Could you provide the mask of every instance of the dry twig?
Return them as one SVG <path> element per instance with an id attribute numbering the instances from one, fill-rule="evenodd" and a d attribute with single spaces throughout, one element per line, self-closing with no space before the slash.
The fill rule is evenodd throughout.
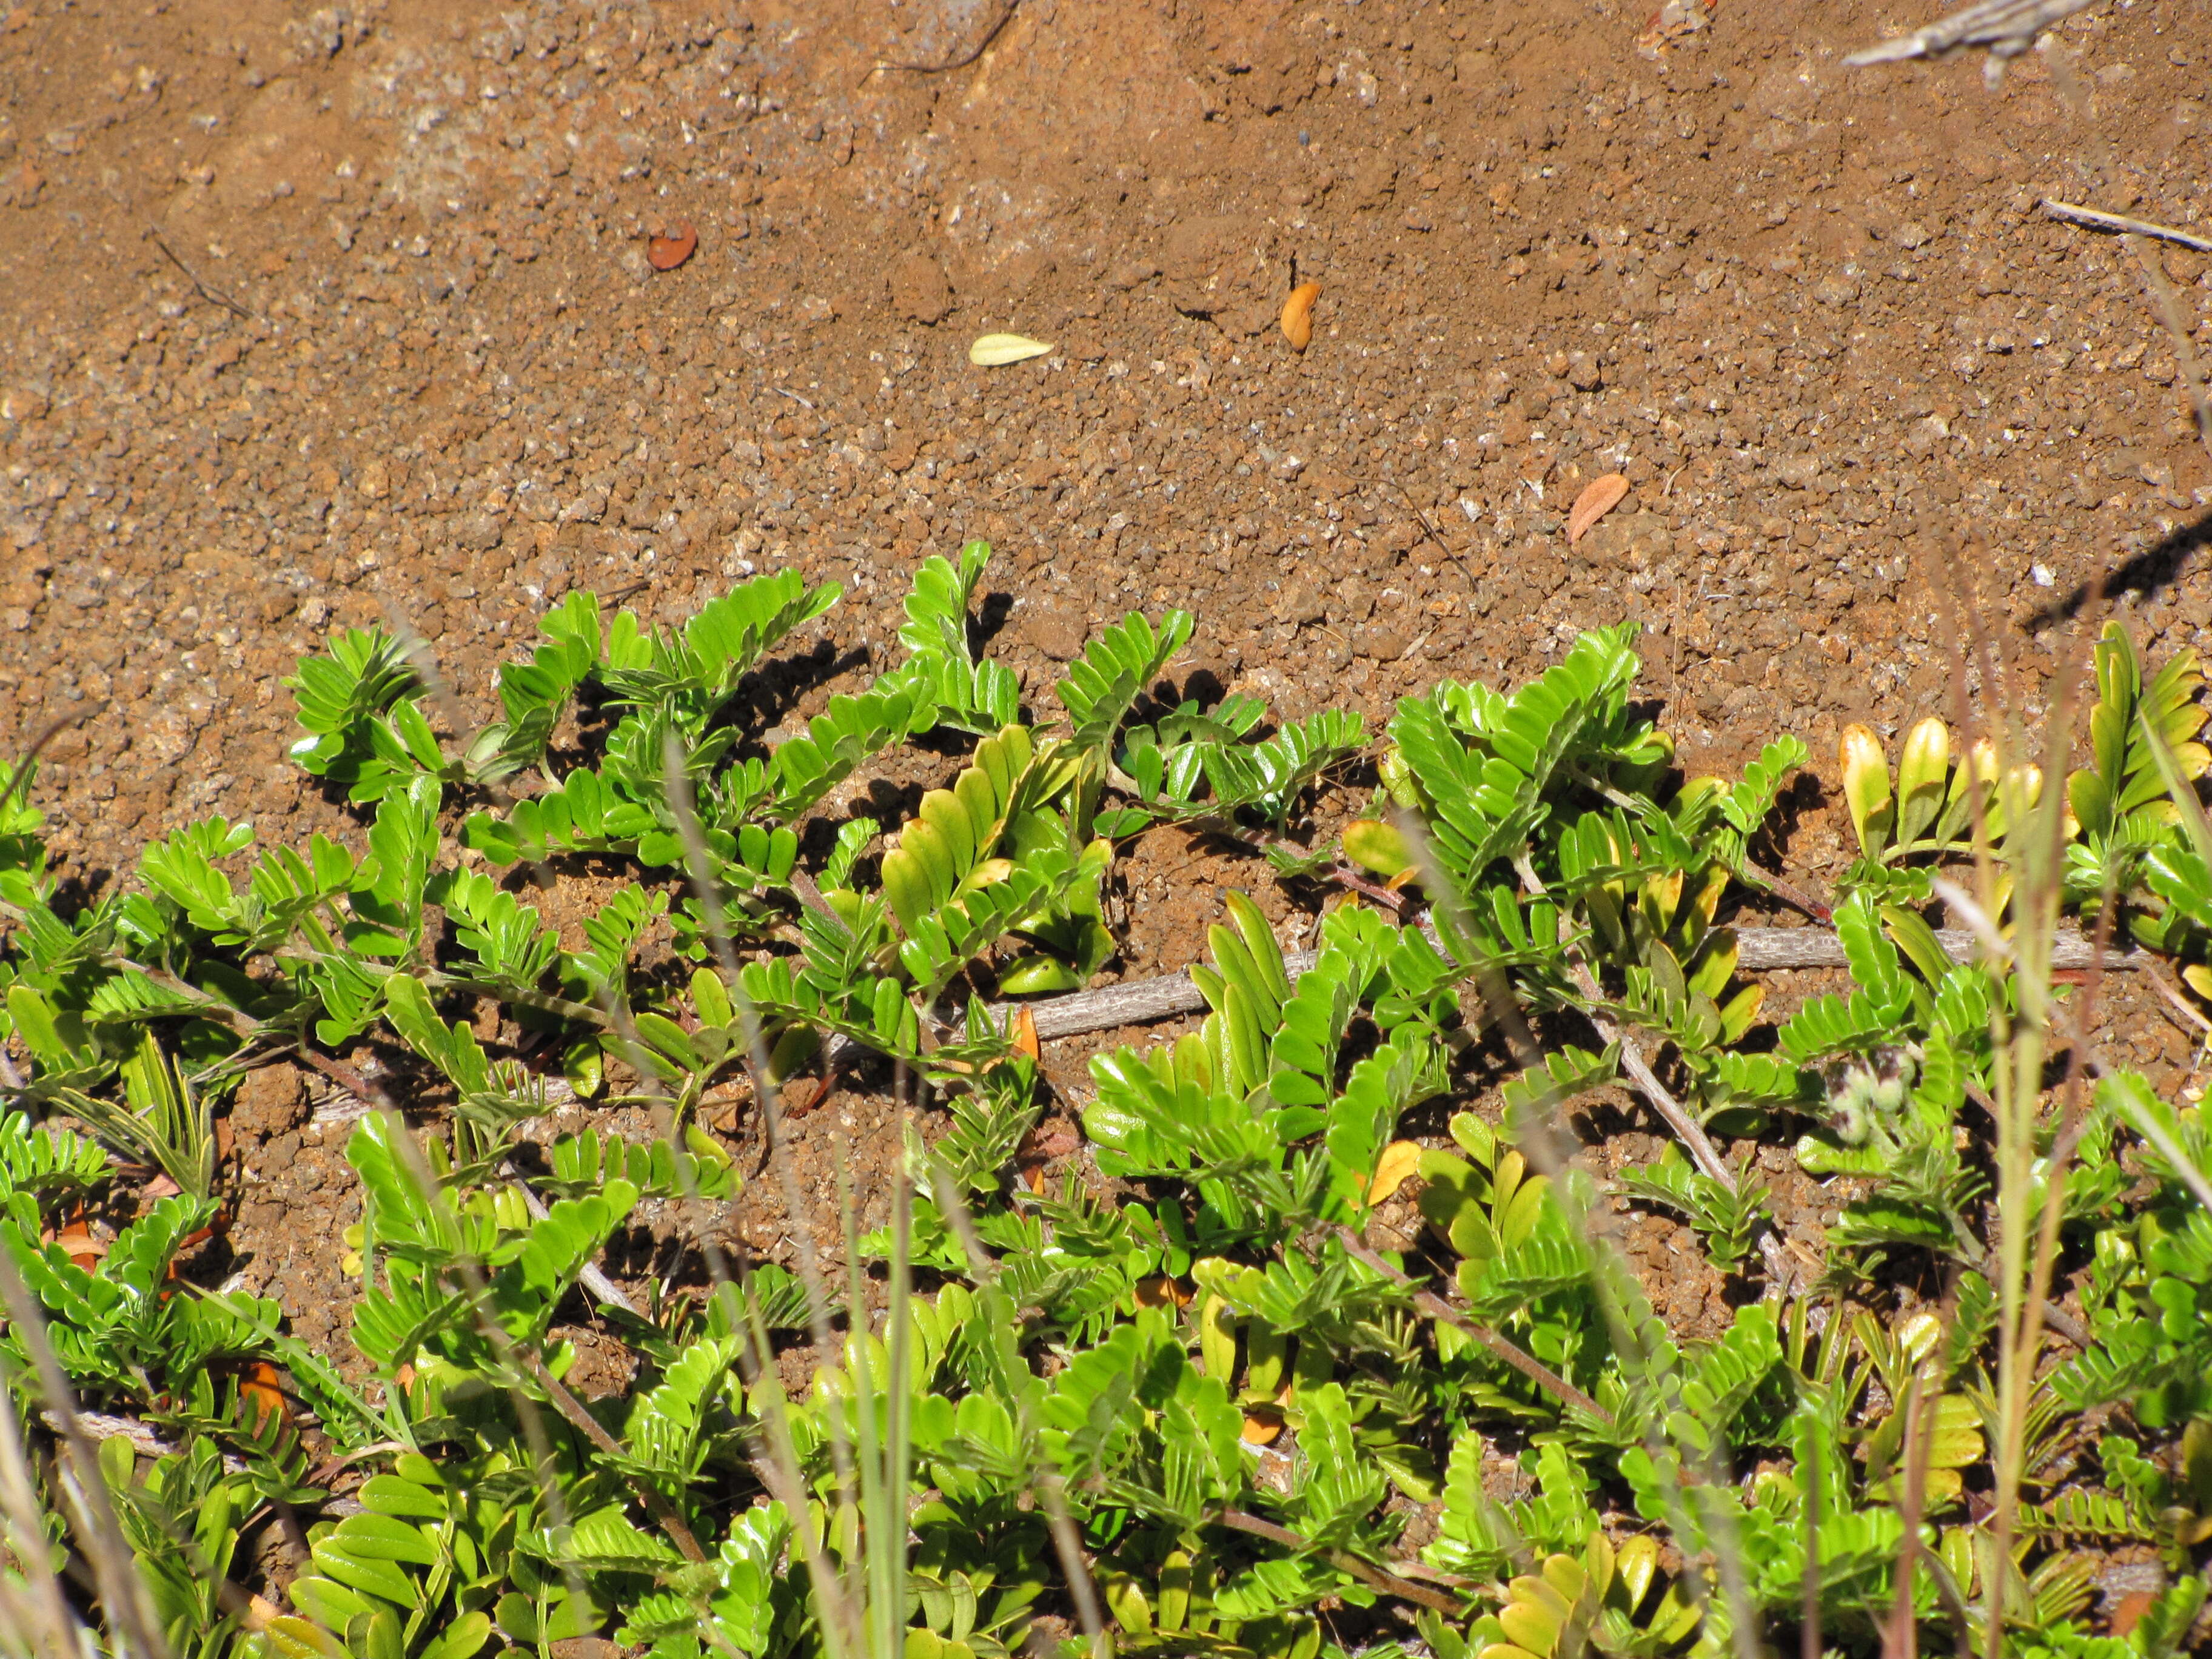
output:
<path id="1" fill-rule="evenodd" d="M 246 320 L 259 320 L 258 314 L 228 294 L 210 285 L 189 266 L 172 247 L 158 229 L 149 227 L 147 234 L 160 250 L 191 284 L 203 299 Z"/>
<path id="2" fill-rule="evenodd" d="M 2093 228 L 2166 240 L 2201 251 L 2212 252 L 2212 238 L 2202 237 L 2169 227 L 2046 198 L 2040 205 L 2053 217 Z"/>
<path id="3" fill-rule="evenodd" d="M 939 64 L 878 62 L 873 65 L 861 84 L 880 72 L 908 72 L 927 75 L 951 72 L 974 64 L 982 56 L 1011 20 L 1019 0 L 1003 0 L 997 15 L 970 49 L 957 58 Z"/>

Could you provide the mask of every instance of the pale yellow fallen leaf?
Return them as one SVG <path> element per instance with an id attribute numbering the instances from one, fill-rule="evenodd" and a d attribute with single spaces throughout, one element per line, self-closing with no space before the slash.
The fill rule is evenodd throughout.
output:
<path id="1" fill-rule="evenodd" d="M 1054 349 L 1054 344 L 1013 334 L 989 334 L 978 338 L 970 346 L 969 355 L 971 364 L 989 367 L 1015 363 L 1048 354 Z"/>
<path id="2" fill-rule="evenodd" d="M 1387 1146 L 1378 1160 L 1376 1169 L 1367 1194 L 1367 1201 L 1371 1206 L 1391 1196 L 1419 1164 L 1422 1149 L 1411 1140 L 1397 1140 Z"/>

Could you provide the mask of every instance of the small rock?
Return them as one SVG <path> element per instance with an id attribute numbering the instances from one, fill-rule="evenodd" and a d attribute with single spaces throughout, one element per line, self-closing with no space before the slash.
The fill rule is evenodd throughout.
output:
<path id="1" fill-rule="evenodd" d="M 1380 663 L 1395 662 L 1405 654 L 1408 642 L 1403 633 L 1394 626 L 1378 623 L 1364 625 L 1355 631 L 1352 647 L 1357 654 Z"/>
<path id="2" fill-rule="evenodd" d="M 498 546 L 503 536 L 504 526 L 500 516 L 487 510 L 481 509 L 456 515 L 448 522 L 456 545 L 471 551 L 488 551 Z"/>
<path id="3" fill-rule="evenodd" d="M 1825 276 L 1814 287 L 1814 297 L 1822 305 L 1840 306 L 1856 300 L 1860 293 L 1860 286 L 1855 276 L 1846 271 L 1838 271 Z"/>
<path id="4" fill-rule="evenodd" d="M 1040 607 L 1029 619 L 1025 634 L 1042 653 L 1057 661 L 1069 661 L 1081 653 L 1087 635 L 1087 624 L 1080 611 L 1070 605 Z"/>
<path id="5" fill-rule="evenodd" d="M 287 1063 L 278 1062 L 251 1070 L 241 1080 L 231 1109 L 231 1121 L 235 1133 L 264 1139 L 275 1137 L 297 1127 L 302 1120 L 308 1096 L 305 1082 L 297 1068 Z"/>
<path id="6" fill-rule="evenodd" d="M 1908 220 L 1898 225 L 1891 233 L 1890 240 L 1900 246 L 1909 250 L 1920 248 L 1932 240 L 1932 234 L 1917 221 Z"/>
<path id="7" fill-rule="evenodd" d="M 945 272 L 936 260 L 922 252 L 911 252 L 893 262 L 887 275 L 890 300 L 894 312 L 902 318 L 927 325 L 941 320 L 951 308 L 951 291 Z"/>
<path id="8" fill-rule="evenodd" d="M 1300 583 L 1293 585 L 1284 591 L 1275 607 L 1277 620 L 1298 625 L 1320 622 L 1325 615 L 1326 598 L 1320 591 Z"/>

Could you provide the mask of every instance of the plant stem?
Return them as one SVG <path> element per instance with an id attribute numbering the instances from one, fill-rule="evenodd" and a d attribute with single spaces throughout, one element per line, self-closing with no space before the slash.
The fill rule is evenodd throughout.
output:
<path id="1" fill-rule="evenodd" d="M 1494 1329 L 1477 1322 L 1433 1292 L 1418 1286 L 1412 1279 L 1365 1245 L 1351 1228 L 1340 1224 L 1337 1236 L 1353 1259 L 1412 1292 L 1415 1305 L 1432 1317 L 1458 1328 L 1564 1402 L 1610 1425 L 1614 1422 L 1613 1415 L 1593 1399 Z"/>
<path id="2" fill-rule="evenodd" d="M 1464 1604 L 1442 1592 L 1413 1582 L 1341 1550 L 1326 1547 L 1316 1552 L 1332 1565 L 1350 1574 L 1377 1591 L 1455 1617 L 1464 1613 Z M 1243 1510 L 1224 1510 L 1218 1517 L 1223 1525 L 1305 1553 L 1316 1547 L 1297 1533 Z"/>

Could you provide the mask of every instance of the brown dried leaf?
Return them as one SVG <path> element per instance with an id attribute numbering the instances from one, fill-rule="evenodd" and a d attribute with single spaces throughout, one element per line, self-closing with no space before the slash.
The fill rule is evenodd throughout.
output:
<path id="1" fill-rule="evenodd" d="M 1280 326 L 1286 339 L 1295 350 L 1304 352 L 1310 343 L 1312 332 L 1312 311 L 1322 288 L 1318 283 L 1308 282 L 1295 288 L 1286 300 L 1280 316 Z"/>
<path id="2" fill-rule="evenodd" d="M 1609 473 L 1594 479 L 1577 496 L 1570 513 L 1567 538 L 1571 544 L 1579 540 L 1602 517 L 1626 497 L 1631 486 L 1623 474 Z"/>
<path id="3" fill-rule="evenodd" d="M 687 261 L 696 248 L 697 237 L 695 227 L 688 223 L 684 225 L 672 235 L 658 235 L 648 240 L 647 259 L 655 270 L 667 271 L 678 268 Z"/>

